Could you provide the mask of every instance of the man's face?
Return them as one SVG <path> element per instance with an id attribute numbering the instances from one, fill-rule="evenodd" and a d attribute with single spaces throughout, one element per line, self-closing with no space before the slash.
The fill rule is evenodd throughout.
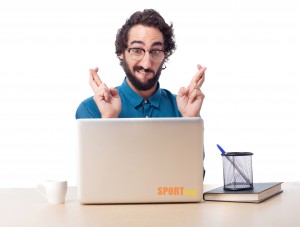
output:
<path id="1" fill-rule="evenodd" d="M 142 25 L 136 25 L 129 30 L 128 37 L 128 49 L 137 48 L 145 50 L 145 54 L 142 58 L 138 60 L 134 57 L 132 57 L 132 53 L 129 53 L 126 49 L 124 53 L 119 56 L 123 61 L 123 67 L 127 77 L 130 83 L 138 90 L 145 91 L 150 89 L 157 85 L 161 72 L 164 61 L 164 55 L 160 62 L 152 56 L 147 50 L 163 50 L 163 36 L 161 32 L 157 29 L 152 27 L 146 27 Z M 141 52 L 144 53 L 144 51 Z"/>

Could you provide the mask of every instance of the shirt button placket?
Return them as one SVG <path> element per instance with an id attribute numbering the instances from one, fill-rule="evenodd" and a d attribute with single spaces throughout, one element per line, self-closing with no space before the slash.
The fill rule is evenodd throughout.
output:
<path id="1" fill-rule="evenodd" d="M 145 118 L 148 118 L 149 116 L 150 110 L 150 106 L 151 106 L 148 100 L 146 98 L 143 102 L 144 114 Z"/>

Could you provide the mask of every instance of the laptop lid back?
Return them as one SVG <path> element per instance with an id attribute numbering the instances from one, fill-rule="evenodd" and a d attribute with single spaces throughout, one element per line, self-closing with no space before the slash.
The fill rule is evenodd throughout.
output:
<path id="1" fill-rule="evenodd" d="M 83 119 L 77 120 L 78 126 L 78 199 L 82 204 L 131 203 L 196 202 L 202 201 L 203 189 L 203 123 L 202 118 L 120 118 L 118 119 Z"/>

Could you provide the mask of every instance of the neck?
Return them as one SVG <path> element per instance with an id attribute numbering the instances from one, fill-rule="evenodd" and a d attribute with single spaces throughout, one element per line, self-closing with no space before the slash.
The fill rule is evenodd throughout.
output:
<path id="1" fill-rule="evenodd" d="M 126 77 L 126 80 L 129 86 L 138 94 L 142 97 L 144 98 L 148 98 L 154 94 L 157 88 L 157 84 L 150 89 L 145 91 L 136 89 Z"/>

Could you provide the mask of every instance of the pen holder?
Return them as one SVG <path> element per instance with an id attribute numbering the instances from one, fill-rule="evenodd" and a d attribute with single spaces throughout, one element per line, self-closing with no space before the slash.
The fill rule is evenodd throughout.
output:
<path id="1" fill-rule="evenodd" d="M 223 166 L 223 174 L 224 186 L 224 190 L 236 191 L 243 190 L 253 189 L 253 180 L 252 161 L 252 157 L 253 153 L 249 152 L 229 152 L 225 154 L 222 154 Z"/>

